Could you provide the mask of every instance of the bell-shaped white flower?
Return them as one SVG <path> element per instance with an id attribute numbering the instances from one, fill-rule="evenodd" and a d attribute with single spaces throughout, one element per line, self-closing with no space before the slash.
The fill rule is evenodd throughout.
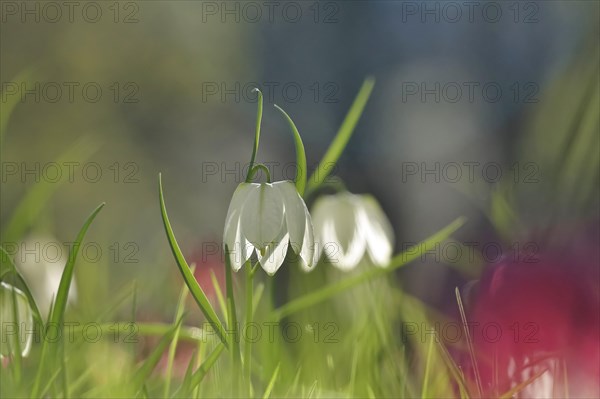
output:
<path id="1" fill-rule="evenodd" d="M 15 353 L 16 348 L 20 348 L 21 355 L 26 357 L 29 352 L 31 347 L 33 332 L 33 314 L 27 298 L 22 291 L 4 282 L 0 282 L 0 322 L 1 326 L 0 357 L 9 357 Z"/>
<path id="2" fill-rule="evenodd" d="M 314 252 L 315 248 L 312 223 L 310 215 L 303 200 L 297 191 L 294 184 L 288 180 L 272 183 L 241 183 L 236 190 L 231 201 L 226 219 L 223 242 L 227 245 L 232 267 L 237 272 L 255 251 L 261 265 L 269 275 L 273 275 L 280 267 L 286 255 L 289 245 L 291 245 L 293 252 L 301 258 L 302 267 L 309 269 L 314 265 Z"/>
<path id="3" fill-rule="evenodd" d="M 378 266 L 385 267 L 389 262 L 393 251 L 394 233 L 389 221 L 376 200 L 371 195 L 358 195 L 345 192 L 334 195 L 329 195 L 321 197 L 315 202 L 312 211 L 317 248 L 315 252 L 316 260 L 324 253 L 332 264 L 342 270 L 351 270 L 368 255 L 372 263 Z"/>

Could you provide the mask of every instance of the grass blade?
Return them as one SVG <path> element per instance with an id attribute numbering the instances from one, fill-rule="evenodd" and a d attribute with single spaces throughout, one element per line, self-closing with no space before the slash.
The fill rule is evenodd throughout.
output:
<path id="1" fill-rule="evenodd" d="M 477 360 L 474 349 L 472 338 L 468 327 L 469 327 L 463 305 L 459 289 L 456 286 L 455 293 L 465 334 L 467 342 L 469 353 L 474 371 L 478 392 L 478 397 L 482 397 L 483 388 L 479 371 Z"/>
<path id="2" fill-rule="evenodd" d="M 296 152 L 296 164 L 297 172 L 295 182 L 296 188 L 300 195 L 303 196 L 307 182 L 307 173 L 306 158 L 304 146 L 301 137 L 297 128 L 295 124 L 289 115 L 281 108 L 277 105 L 274 105 L 276 109 L 280 111 L 284 116 L 287 120 L 293 133 L 294 137 L 294 141 Z"/>
<path id="3" fill-rule="evenodd" d="M 438 338 L 432 336 L 428 346 L 426 359 L 425 368 L 422 384 L 421 395 L 422 398 L 427 398 L 428 396 L 429 378 L 431 367 L 431 360 L 434 343 L 434 340 Z"/>
<path id="4" fill-rule="evenodd" d="M 177 322 L 161 339 L 153 351 L 148 357 L 142 366 L 134 374 L 132 382 L 136 393 L 140 392 L 148 378 L 160 360 L 164 351 L 172 341 L 182 321 L 182 317 L 180 317 Z"/>
<path id="5" fill-rule="evenodd" d="M 263 396 L 263 399 L 266 399 L 270 397 L 271 393 L 276 381 L 280 369 L 280 365 L 278 365 L 275 370 L 271 378 Z"/>
<path id="6" fill-rule="evenodd" d="M 458 385 L 461 398 L 465 398 L 467 399 L 470 397 L 467 385 L 458 367 L 455 363 L 452 357 L 448 351 L 445 347 L 440 338 L 436 332 L 435 338 L 443 361 L 450 372 L 455 381 Z"/>
<path id="7" fill-rule="evenodd" d="M 187 385 L 182 388 L 183 392 L 189 392 L 199 385 L 208 372 L 216 362 L 225 348 L 223 343 L 219 343 L 215 349 L 211 353 L 197 370 L 193 374 L 190 379 L 186 379 Z"/>
<path id="8" fill-rule="evenodd" d="M 54 305 L 52 308 L 52 313 L 50 321 L 58 325 L 62 321 L 66 308 L 68 295 L 73 275 L 75 263 L 82 242 L 89 227 L 97 215 L 105 205 L 105 203 L 101 203 L 89 216 L 78 234 L 73 246 L 71 246 L 68 259 L 64 269 L 56 296 Z"/>
<path id="9" fill-rule="evenodd" d="M 314 191 L 325 179 L 330 173 L 346 146 L 363 111 L 374 87 L 375 79 L 369 76 L 363 83 L 353 103 L 335 137 L 317 168 L 313 173 L 308 181 L 308 186 L 307 190 L 310 192 Z"/>
<path id="10" fill-rule="evenodd" d="M 101 203 L 88 217 L 79 232 L 76 239 L 70 249 L 68 259 L 62 274 L 56 297 L 49 313 L 48 322 L 58 326 L 62 321 L 66 307 L 69 290 L 73 275 L 75 262 L 82 242 L 89 227 L 99 212 L 104 207 L 105 203 Z M 48 342 L 44 337 L 38 371 L 33 387 L 31 395 L 32 398 L 38 397 L 41 380 L 44 372 L 49 349 Z"/>
<path id="11" fill-rule="evenodd" d="M 222 313 L 223 314 L 225 319 L 228 320 L 229 318 L 227 311 L 227 306 L 217 277 L 213 270 L 211 268 L 210 273 L 211 280 L 217 299 L 218 303 Z"/>
<path id="12" fill-rule="evenodd" d="M 162 218 L 165 230 L 170 246 L 178 267 L 191 293 L 200 309 L 219 337 L 225 346 L 228 347 L 228 342 L 226 332 L 222 324 L 205 294 L 192 273 L 183 255 L 172 230 L 165 205 L 161 177 L 159 173 L 159 199 Z"/>
<path id="13" fill-rule="evenodd" d="M 172 341 L 169 348 L 167 366 L 165 382 L 163 395 L 165 398 L 169 397 L 170 388 L 172 377 L 172 371 L 181 329 L 181 322 L 177 327 Z M 185 284 L 182 288 L 177 306 L 176 311 L 175 321 L 182 320 L 185 308 L 185 302 L 187 295 L 189 291 Z M 194 273 L 194 265 L 192 268 L 192 273 Z"/>

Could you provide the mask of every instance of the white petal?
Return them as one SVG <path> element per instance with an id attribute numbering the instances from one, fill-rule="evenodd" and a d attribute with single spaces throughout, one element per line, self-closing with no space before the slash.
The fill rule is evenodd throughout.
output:
<path id="1" fill-rule="evenodd" d="M 256 189 L 257 184 L 249 183 L 241 183 L 236 189 L 231 200 L 225 221 L 225 227 L 224 231 L 223 242 L 233 249 L 233 241 L 236 237 L 236 231 L 239 225 L 238 222 L 242 207 L 244 203 L 248 198 L 249 193 Z"/>
<path id="2" fill-rule="evenodd" d="M 233 241 L 233 245 L 230 246 L 230 243 L 227 243 L 227 247 L 229 258 L 231 262 L 231 265 L 234 271 L 239 271 L 245 262 L 249 259 L 253 252 L 254 248 L 246 239 L 241 236 L 241 232 L 239 227 L 240 223 L 239 217 L 238 222 L 237 229 L 233 231 L 235 231 L 235 236 Z"/>
<path id="3" fill-rule="evenodd" d="M 393 230 L 389 221 L 381 208 L 375 199 L 370 196 L 366 195 L 362 197 L 361 206 L 361 218 L 363 218 L 364 233 L 366 238 L 368 252 L 372 261 L 377 265 L 384 267 L 389 264 L 393 251 L 394 235 Z"/>
<path id="4" fill-rule="evenodd" d="M 297 191 L 294 184 L 289 181 L 282 181 L 273 184 L 273 186 L 279 190 L 284 206 L 284 210 L 287 228 L 291 245 L 294 252 L 299 253 L 303 245 L 306 226 L 306 215 L 307 211 L 305 203 Z"/>
<path id="5" fill-rule="evenodd" d="M 319 251 L 324 251 L 332 264 L 343 270 L 353 269 L 363 258 L 366 247 L 365 237 L 360 229 L 359 221 L 357 217 L 358 201 L 355 195 L 345 193 L 321 198 L 315 203 L 313 214 L 313 222 L 318 235 L 319 245 Z"/>
<path id="6" fill-rule="evenodd" d="M 274 188 L 272 184 L 264 183 L 251 192 L 243 205 L 241 215 L 241 233 L 248 241 L 258 249 L 263 249 L 271 243 L 275 242 L 282 229 L 284 221 L 284 207 L 282 199 L 278 189 Z"/>
<path id="7" fill-rule="evenodd" d="M 324 245 L 324 251 L 332 264 L 342 270 L 350 270 L 357 266 L 362 259 L 364 255 L 366 247 L 366 243 L 363 235 L 359 230 L 359 225 L 352 227 L 340 239 L 338 235 L 339 229 L 332 221 L 328 221 L 324 227 L 324 236 L 327 241 Z"/>
<path id="8" fill-rule="evenodd" d="M 241 183 L 236 190 L 233 195 L 228 211 L 225 224 L 224 235 L 223 241 L 228 250 L 232 268 L 237 271 L 241 268 L 243 264 L 252 254 L 252 249 L 247 249 L 247 241 L 241 237 L 240 226 L 240 218 L 241 210 L 250 193 L 257 188 L 258 184 L 248 183 Z"/>
<path id="9" fill-rule="evenodd" d="M 0 323 L 2 326 L 0 345 L 0 355 L 4 358 L 13 354 L 18 342 L 20 347 L 22 356 L 27 356 L 31 348 L 33 325 L 33 315 L 26 296 L 22 291 L 1 281 L 0 286 Z M 8 334 L 11 329 L 14 334 Z"/>
<path id="10" fill-rule="evenodd" d="M 262 267 L 268 275 L 274 275 L 276 271 L 280 268 L 286 256 L 289 244 L 289 235 L 287 232 L 276 242 L 272 243 L 266 247 L 265 251 L 264 256 L 260 257 L 259 261 Z"/>
<path id="11" fill-rule="evenodd" d="M 305 230 L 302 247 L 300 251 L 301 264 L 301 268 L 306 271 L 312 270 L 314 266 L 318 263 L 318 256 L 316 255 L 317 249 L 316 251 L 317 244 L 315 241 L 312 222 L 311 217 L 307 209 L 305 207 Z"/>

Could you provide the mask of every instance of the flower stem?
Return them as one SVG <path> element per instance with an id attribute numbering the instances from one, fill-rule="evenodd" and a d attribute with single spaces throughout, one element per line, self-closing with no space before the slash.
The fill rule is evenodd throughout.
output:
<path id="1" fill-rule="evenodd" d="M 253 279 L 255 270 L 248 261 L 246 265 L 246 321 L 245 325 L 247 330 L 248 326 L 253 322 Z M 249 397 L 253 397 L 251 379 L 251 367 L 252 345 L 251 340 L 247 338 L 244 350 L 244 370 L 245 376 L 248 386 L 248 393 Z"/>
<path id="2" fill-rule="evenodd" d="M 253 149 L 249 166 L 248 174 L 246 178 L 246 182 L 249 183 L 252 179 L 251 175 L 253 168 L 259 144 L 260 132 L 262 118 L 263 108 L 263 96 L 261 91 L 256 87 L 252 92 L 257 92 L 258 96 L 258 104 L 256 126 L 255 133 L 255 137 Z"/>
<path id="3" fill-rule="evenodd" d="M 247 182 L 251 182 L 254 177 L 259 169 L 264 171 L 267 179 L 267 182 L 270 183 L 272 182 L 270 172 L 268 168 L 265 165 L 261 164 L 256 164 L 250 171 L 248 175 L 248 179 Z"/>

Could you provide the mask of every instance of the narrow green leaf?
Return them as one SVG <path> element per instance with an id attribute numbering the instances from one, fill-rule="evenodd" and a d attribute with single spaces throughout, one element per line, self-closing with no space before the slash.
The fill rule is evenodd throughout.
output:
<path id="1" fill-rule="evenodd" d="M 421 397 L 425 399 L 428 398 L 429 377 L 431 368 L 432 356 L 434 341 L 438 337 L 430 337 L 430 341 L 428 345 L 425 367 L 424 375 L 422 383 Z"/>
<path id="2" fill-rule="evenodd" d="M 97 215 L 105 205 L 105 203 L 101 203 L 90 215 L 85 222 L 78 235 L 70 249 L 68 259 L 62 274 L 54 304 L 52 308 L 51 322 L 58 324 L 61 323 L 66 309 L 68 295 L 73 275 L 75 263 L 82 242 L 89 227 Z"/>
<path id="3" fill-rule="evenodd" d="M 166 399 L 169 395 L 172 377 L 172 373 L 174 361 L 178 344 L 181 328 L 181 323 L 177 327 L 173 338 L 169 348 L 167 366 L 165 382 L 163 395 Z M 184 284 L 182 288 L 176 310 L 176 314 L 174 322 L 178 320 L 183 320 L 183 316 L 185 308 L 185 302 L 187 298 L 188 290 L 186 285 Z M 192 275 L 194 272 L 195 266 L 192 266 Z"/>
<path id="4" fill-rule="evenodd" d="M 185 373 L 182 384 L 174 393 L 173 397 L 177 397 L 177 395 L 182 388 L 186 388 L 184 393 L 187 397 L 189 395 L 189 391 L 186 389 L 189 385 L 189 380 L 190 382 L 197 360 L 198 355 L 199 357 L 199 350 L 195 350 L 192 354 Z"/>
<path id="5" fill-rule="evenodd" d="M 386 268 L 372 268 L 358 275 L 345 278 L 334 284 L 331 284 L 293 300 L 273 311 L 270 316 L 273 320 L 280 320 L 284 317 L 314 305 L 356 286 L 389 273 L 405 265 L 430 250 L 437 244 L 445 240 L 453 233 L 465 223 L 465 219 L 460 217 L 427 239 L 394 257 Z"/>
<path id="6" fill-rule="evenodd" d="M 73 275 L 75 262 L 82 242 L 89 227 L 99 212 L 104 207 L 105 203 L 101 203 L 88 217 L 78 234 L 76 239 L 70 249 L 68 259 L 62 274 L 57 294 L 49 313 L 48 322 L 54 325 L 59 326 L 62 321 L 66 307 L 69 290 Z M 42 377 L 46 368 L 46 362 L 49 350 L 48 345 L 48 340 L 44 338 L 43 340 L 41 356 L 37 373 L 30 397 L 34 398 L 44 394 L 39 392 L 40 385 Z M 54 353 L 49 357 L 50 361 L 54 361 Z"/>
<path id="7" fill-rule="evenodd" d="M 41 389 L 40 396 L 42 397 L 48 392 L 59 375 L 61 371 L 60 367 L 54 371 L 54 372 L 48 380 L 46 384 L 42 390 Z"/>
<path id="8" fill-rule="evenodd" d="M 219 305 L 220 308 L 223 314 L 225 319 L 228 320 L 229 318 L 227 311 L 227 308 L 225 300 L 218 280 L 216 275 L 212 269 L 210 271 L 211 279 Z"/>
<path id="9" fill-rule="evenodd" d="M 165 230 L 170 246 L 178 267 L 191 293 L 200 309 L 219 337 L 225 346 L 228 347 L 227 337 L 226 332 L 222 324 L 205 294 L 192 273 L 183 255 L 172 230 L 170 222 L 166 211 L 161 178 L 159 173 L 159 198 L 162 218 Z"/>
<path id="10" fill-rule="evenodd" d="M 477 357 L 474 350 L 473 340 L 469 331 L 469 324 L 466 318 L 466 315 L 458 287 L 455 287 L 455 293 L 463 327 L 465 334 L 471 361 L 475 376 L 478 392 L 478 396 L 481 397 L 483 392 L 483 385 L 481 379 L 478 365 L 477 361 Z"/>
<path id="11" fill-rule="evenodd" d="M 182 317 L 180 317 L 177 322 L 161 339 L 158 343 L 155 348 L 145 361 L 144 363 L 135 373 L 132 380 L 133 386 L 136 393 L 140 391 L 148 378 L 160 360 L 164 351 L 171 342 L 182 321 Z"/>
<path id="12" fill-rule="evenodd" d="M 192 390 L 199 385 L 208 372 L 216 362 L 220 356 L 222 352 L 225 347 L 221 342 L 216 347 L 197 370 L 195 371 L 190 379 L 188 379 L 188 386 L 185 387 L 184 392 L 188 392 Z"/>
<path id="13" fill-rule="evenodd" d="M 289 388 L 286 394 L 287 399 L 288 398 L 292 395 L 297 393 L 300 377 L 302 371 L 302 367 L 298 365 L 298 369 L 296 373 L 292 383 Z"/>
<path id="14" fill-rule="evenodd" d="M 308 181 L 308 185 L 307 190 L 310 192 L 314 191 L 325 179 L 331 172 L 334 166 L 341 155 L 347 144 L 364 109 L 373 89 L 375 82 L 375 78 L 368 77 L 363 83 L 356 98 L 355 99 L 336 135 L 318 166 Z"/>
<path id="15" fill-rule="evenodd" d="M 280 111 L 284 116 L 287 120 L 293 133 L 294 137 L 294 141 L 296 152 L 296 163 L 297 173 L 295 181 L 296 188 L 300 195 L 303 196 L 307 182 L 307 173 L 306 158 L 304 146 L 301 137 L 297 128 L 295 124 L 289 115 L 281 108 L 277 105 L 274 105 L 276 109 Z"/>
<path id="16" fill-rule="evenodd" d="M 270 396 L 276 381 L 280 369 L 280 365 L 278 365 L 275 370 L 271 378 L 263 396 L 263 399 L 268 399 Z"/>
<path id="17" fill-rule="evenodd" d="M 257 92 L 258 96 L 257 101 L 258 106 L 257 111 L 257 115 L 255 133 L 255 137 L 253 149 L 246 179 L 246 182 L 250 182 L 255 160 L 259 145 L 260 133 L 262 117 L 263 109 L 263 96 L 261 91 L 256 87 L 252 92 Z"/>
<path id="18" fill-rule="evenodd" d="M 445 347 L 437 333 L 436 333 L 434 329 L 435 338 L 443 361 L 447 367 L 450 373 L 454 380 L 458 385 L 461 397 L 461 399 L 467 399 L 470 397 L 468 392 L 467 385 L 462 376 L 461 372 L 459 368 L 454 361 L 452 357 L 448 351 Z"/>

